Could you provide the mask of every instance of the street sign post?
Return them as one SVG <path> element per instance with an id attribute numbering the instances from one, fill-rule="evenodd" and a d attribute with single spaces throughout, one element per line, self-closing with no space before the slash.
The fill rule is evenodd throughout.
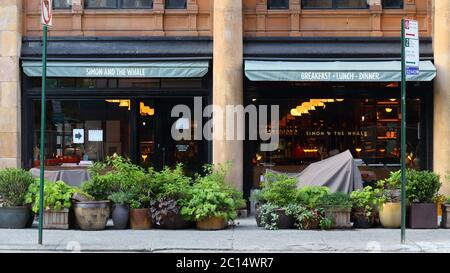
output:
<path id="1" fill-rule="evenodd" d="M 38 243 L 42 245 L 43 237 L 44 199 L 44 182 L 45 160 L 45 140 L 46 118 L 45 96 L 46 86 L 46 79 L 47 65 L 46 61 L 47 57 L 47 27 L 52 25 L 52 0 L 41 0 L 41 21 L 43 26 L 42 63 L 42 83 L 41 106 L 41 117 L 40 140 L 40 182 L 39 215 L 38 238 Z"/>
<path id="2" fill-rule="evenodd" d="M 420 60 L 419 45 L 418 22 L 416 21 L 403 18 L 401 22 L 401 60 L 402 58 L 401 65 L 401 209 L 401 243 L 404 244 L 406 240 L 406 164 L 406 91 L 406 86 L 407 76 L 415 75 L 419 75 L 419 66 Z"/>

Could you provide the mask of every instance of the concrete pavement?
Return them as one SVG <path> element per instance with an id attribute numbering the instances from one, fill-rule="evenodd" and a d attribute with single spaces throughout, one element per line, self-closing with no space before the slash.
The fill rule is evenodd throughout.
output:
<path id="1" fill-rule="evenodd" d="M 392 229 L 342 230 L 320 231 L 282 230 L 271 231 L 256 227 L 254 218 L 243 218 L 237 220 L 237 226 L 227 230 L 217 231 L 177 230 L 150 230 L 144 231 L 108 229 L 103 231 L 57 230 L 44 230 L 44 246 L 37 245 L 37 229 L 10 230 L 6 229 L 0 229 L 0 252 L 52 252 L 56 251 L 117 252 L 255 252 L 445 252 L 450 253 L 450 230 L 446 229 L 428 230 L 407 230 L 407 244 L 400 245 L 400 230 Z"/>

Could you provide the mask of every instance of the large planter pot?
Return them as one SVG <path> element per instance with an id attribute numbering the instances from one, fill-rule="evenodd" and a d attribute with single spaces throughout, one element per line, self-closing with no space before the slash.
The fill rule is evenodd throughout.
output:
<path id="1" fill-rule="evenodd" d="M 31 210 L 30 206 L 21 206 L 19 207 L 4 207 L 0 208 L 0 228 L 6 228 L 17 229 L 26 228 L 28 223 L 31 216 Z"/>
<path id="2" fill-rule="evenodd" d="M 207 218 L 199 221 L 198 220 L 196 225 L 198 230 L 221 230 L 227 228 L 228 224 L 225 218 L 219 217 L 209 217 Z"/>
<path id="3" fill-rule="evenodd" d="M 442 214 L 441 227 L 444 228 L 450 228 L 450 204 L 442 204 L 441 206 L 442 210 Z"/>
<path id="4" fill-rule="evenodd" d="M 388 228 L 400 228 L 401 226 L 401 203 L 399 202 L 390 202 L 383 204 L 379 209 L 379 213 L 380 221 L 383 227 Z"/>
<path id="5" fill-rule="evenodd" d="M 288 216 L 285 211 L 284 209 L 277 209 L 273 212 L 278 216 L 278 218 L 276 222 L 279 229 L 289 229 L 293 228 L 294 224 L 294 219 L 292 216 Z"/>
<path id="6" fill-rule="evenodd" d="M 142 209 L 131 209 L 130 212 L 130 223 L 131 229 L 138 230 L 142 230 L 151 229 L 152 227 L 152 222 L 151 213 L 149 208 L 146 208 Z"/>
<path id="7" fill-rule="evenodd" d="M 109 201 L 87 201 L 83 202 L 74 202 L 74 208 L 75 218 L 81 230 L 102 230 L 106 228 L 107 221 L 110 215 L 110 210 Z"/>
<path id="8" fill-rule="evenodd" d="M 127 229 L 129 225 L 129 216 L 130 210 L 129 205 L 125 204 L 114 204 L 112 207 L 112 218 L 114 226 L 114 229 Z"/>
<path id="9" fill-rule="evenodd" d="M 328 208 L 326 209 L 325 210 L 325 217 L 331 220 L 332 222 L 332 227 L 335 228 L 340 229 L 351 228 L 352 224 L 350 220 L 351 212 L 351 208 Z"/>
<path id="10" fill-rule="evenodd" d="M 437 212 L 435 203 L 412 203 L 408 208 L 408 227 L 415 229 L 433 229 L 438 228 L 437 219 Z"/>
<path id="11" fill-rule="evenodd" d="M 46 229 L 69 229 L 69 209 L 64 209 L 60 210 L 46 210 L 44 211 L 44 215 L 43 228 Z"/>
<path id="12" fill-rule="evenodd" d="M 364 209 L 353 209 L 351 213 L 351 220 L 353 223 L 353 227 L 356 228 L 362 228 L 360 229 L 370 228 L 374 226 L 376 221 L 375 222 L 377 212 L 376 211 L 372 211 L 372 215 L 368 218 L 366 212 Z"/>

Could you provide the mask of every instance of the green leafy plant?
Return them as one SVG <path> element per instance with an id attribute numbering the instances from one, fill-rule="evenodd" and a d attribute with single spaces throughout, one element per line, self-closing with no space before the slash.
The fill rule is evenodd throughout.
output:
<path id="1" fill-rule="evenodd" d="M 146 179 L 146 174 L 145 170 L 138 166 L 134 165 L 131 161 L 120 156 L 108 157 L 105 163 L 96 163 L 89 170 L 91 176 L 91 180 L 83 183 L 82 187 L 83 191 L 91 195 L 97 200 L 106 200 L 112 193 L 129 189 L 133 186 L 134 181 Z"/>
<path id="2" fill-rule="evenodd" d="M 263 203 L 266 201 L 263 198 L 262 193 L 260 189 L 257 189 L 253 190 L 249 198 L 249 200 L 257 203 Z"/>
<path id="3" fill-rule="evenodd" d="M 261 224 L 265 229 L 270 230 L 277 230 L 278 228 L 278 221 L 279 217 L 277 213 L 275 211 L 280 208 L 276 204 L 266 203 L 260 207 L 260 214 Z"/>
<path id="4" fill-rule="evenodd" d="M 1 205 L 5 207 L 11 207 L 22 206 L 26 204 L 26 195 L 29 187 L 34 181 L 30 173 L 24 170 L 15 168 L 8 168 L 0 171 L 0 195 Z"/>
<path id="5" fill-rule="evenodd" d="M 388 178 L 381 180 L 378 181 L 375 189 L 378 200 L 380 205 L 385 203 L 388 202 L 399 202 L 400 200 L 401 177 L 401 175 L 400 171 L 395 171 L 397 172 L 391 172 Z"/>
<path id="6" fill-rule="evenodd" d="M 265 176 L 265 180 L 262 184 L 261 195 L 262 199 L 272 204 L 276 205 L 280 207 L 284 207 L 295 201 L 297 189 L 296 186 L 298 182 L 295 178 L 292 178 L 284 174 L 267 173 Z"/>
<path id="7" fill-rule="evenodd" d="M 361 190 L 359 190 L 353 191 L 350 195 L 351 200 L 353 203 L 353 209 L 356 211 L 361 211 L 365 213 L 367 219 L 371 218 L 379 205 L 379 200 L 378 200 L 376 191 L 374 191 L 372 187 L 368 186 Z"/>
<path id="8" fill-rule="evenodd" d="M 406 194 L 409 202 L 414 203 L 433 203 L 433 200 L 438 193 L 442 185 L 440 179 L 438 175 L 430 171 L 418 171 L 413 169 L 409 169 L 407 173 Z"/>
<path id="9" fill-rule="evenodd" d="M 130 192 L 120 191 L 113 193 L 108 197 L 108 200 L 112 201 L 115 204 L 129 204 L 133 196 Z"/>
<path id="10" fill-rule="evenodd" d="M 196 221 L 203 220 L 209 217 L 222 217 L 227 220 L 234 220 L 237 216 L 236 210 L 246 205 L 242 197 L 242 193 L 241 193 L 227 183 L 225 179 L 230 165 L 219 165 L 215 166 L 211 165 L 205 165 L 205 175 L 196 177 L 195 182 L 191 188 L 190 193 L 191 197 L 182 208 L 181 213 L 187 219 Z"/>
<path id="11" fill-rule="evenodd" d="M 321 208 L 309 208 L 303 205 L 294 204 L 290 204 L 285 208 L 286 214 L 294 218 L 294 225 L 299 229 L 317 229 L 315 228 L 327 229 L 331 228 L 331 225 L 328 225 L 328 219 L 324 215 L 324 210 Z"/>
<path id="12" fill-rule="evenodd" d="M 165 200 L 170 199 L 176 200 L 179 203 L 184 203 L 189 197 L 189 193 L 192 182 L 190 178 L 184 175 L 183 168 L 183 164 L 179 164 L 174 168 L 172 169 L 166 166 L 162 171 L 154 173 L 154 190 L 156 195 L 156 199 L 160 200 L 165 199 Z"/>
<path id="13" fill-rule="evenodd" d="M 328 187 L 322 186 L 306 186 L 297 190 L 296 197 L 296 201 L 301 204 L 307 207 L 308 208 L 313 208 L 317 207 L 319 200 L 330 193 L 330 189 Z"/>
<path id="14" fill-rule="evenodd" d="M 73 187 L 66 184 L 62 181 L 53 182 L 44 180 L 44 206 L 45 210 L 56 210 L 69 209 L 72 205 L 72 198 L 73 194 L 79 190 Z M 31 184 L 26 195 L 26 203 L 32 204 L 32 209 L 36 214 L 39 210 L 40 198 L 40 180 L 36 179 L 33 184 Z"/>
<path id="15" fill-rule="evenodd" d="M 349 195 L 345 193 L 341 192 L 334 192 L 336 193 L 331 193 L 327 195 L 322 197 L 318 202 L 319 207 L 326 208 L 324 209 L 333 208 L 338 208 L 345 209 L 353 207 L 351 206 L 353 205 Z"/>
<path id="16" fill-rule="evenodd" d="M 450 197 L 448 197 L 446 201 L 446 204 L 450 204 Z"/>

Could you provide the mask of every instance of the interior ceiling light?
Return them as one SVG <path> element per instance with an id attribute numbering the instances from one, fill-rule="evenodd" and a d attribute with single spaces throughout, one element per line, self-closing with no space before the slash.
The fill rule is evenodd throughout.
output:
<path id="1" fill-rule="evenodd" d="M 394 110 L 391 108 L 385 108 L 385 111 L 388 113 L 390 113 Z"/>
<path id="2" fill-rule="evenodd" d="M 345 100 L 343 99 L 336 99 L 337 102 L 343 102 Z"/>

